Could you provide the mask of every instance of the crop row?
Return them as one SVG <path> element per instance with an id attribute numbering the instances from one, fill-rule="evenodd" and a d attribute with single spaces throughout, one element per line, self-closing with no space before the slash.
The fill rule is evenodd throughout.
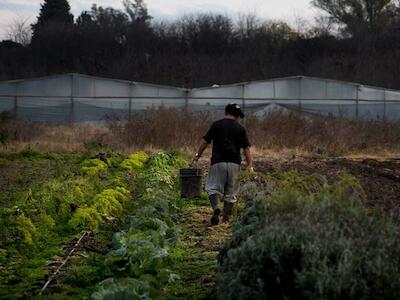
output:
<path id="1" fill-rule="evenodd" d="M 29 189 L 24 193 L 12 193 L 7 202 L 11 204 L 0 206 L 0 225 L 1 229 L 0 250 L 0 264 L 1 268 L 0 285 L 1 289 L 0 296 L 6 296 L 12 298 L 35 295 L 38 289 L 48 275 L 48 264 L 56 257 L 63 255 L 63 246 L 84 231 L 96 233 L 103 226 L 124 219 L 137 204 L 132 201 L 132 191 L 135 187 L 136 179 L 144 168 L 149 158 L 145 152 L 137 152 L 127 157 L 109 152 L 96 155 L 89 155 L 68 157 L 55 155 L 43 155 L 36 153 L 29 153 L 20 158 L 31 165 L 46 165 L 50 162 L 57 167 L 66 165 L 65 161 L 70 160 L 69 169 L 60 171 L 58 175 L 54 176 L 43 182 L 35 182 L 28 185 Z M 156 157 L 151 161 L 157 161 Z"/>
<path id="2" fill-rule="evenodd" d="M 241 198 L 245 203 L 245 207 L 233 228 L 232 236 L 224 245 L 219 255 L 220 269 L 220 279 L 218 285 L 218 299 L 399 299 L 400 295 L 400 247 L 400 226 L 396 220 L 382 214 L 378 209 L 366 207 L 364 193 L 356 178 L 346 175 L 341 176 L 336 183 L 328 184 L 324 177 L 316 175 L 303 177 L 294 172 L 285 172 L 267 176 L 258 174 L 255 184 L 253 176 L 242 177 L 245 183 L 241 193 Z"/>
<path id="3" fill-rule="evenodd" d="M 138 173 L 137 190 L 133 199 L 133 207 L 125 222 L 123 230 L 115 233 L 113 239 L 113 249 L 106 255 L 105 264 L 112 276 L 101 282 L 96 292 L 92 295 L 92 299 L 153 299 L 159 296 L 164 285 L 176 279 L 177 275 L 172 273 L 167 267 L 171 263 L 170 252 L 178 243 L 179 233 L 177 225 L 180 199 L 177 190 L 176 181 L 177 167 L 183 166 L 187 163 L 174 155 L 161 153 L 151 158 L 143 171 Z M 126 161 L 125 165 L 130 165 Z"/>

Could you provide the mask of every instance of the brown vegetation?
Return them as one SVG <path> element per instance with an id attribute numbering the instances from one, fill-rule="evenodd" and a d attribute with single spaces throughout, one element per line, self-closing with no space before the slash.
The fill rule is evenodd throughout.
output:
<path id="1" fill-rule="evenodd" d="M 194 150 L 197 146 L 214 118 L 211 113 L 184 112 L 179 110 L 162 107 L 158 109 L 150 109 L 126 123 L 113 120 L 101 126 L 52 126 L 40 124 L 19 124 L 9 123 L 1 125 L 0 131 L 6 138 L 0 148 L 1 152 L 14 152 L 29 147 L 40 151 L 59 152 L 71 152 L 82 151 L 89 145 L 100 144 L 122 152 L 131 151 L 135 149 L 169 149 Z M 337 156 L 357 153 L 372 154 L 393 153 L 400 151 L 400 127 L 398 123 L 390 123 L 383 120 L 376 121 L 368 120 L 351 120 L 341 117 L 304 116 L 298 113 L 277 113 L 270 114 L 266 119 L 259 119 L 253 116 L 249 116 L 242 122 L 247 127 L 251 141 L 255 148 L 262 151 L 268 150 L 279 151 L 286 149 L 297 150 L 323 156 Z"/>

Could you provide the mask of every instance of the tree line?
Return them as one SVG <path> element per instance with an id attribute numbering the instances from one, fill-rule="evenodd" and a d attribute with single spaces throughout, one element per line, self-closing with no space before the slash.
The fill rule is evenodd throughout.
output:
<path id="1" fill-rule="evenodd" d="M 10 34 L 10 39 L 0 42 L 0 80 L 13 79 L 71 72 L 139 81 L 187 87 L 193 87 L 297 75 L 305 75 L 340 79 L 393 88 L 400 88 L 400 6 L 398 1 L 384 0 L 313 0 L 311 4 L 321 9 L 321 15 L 314 26 L 307 28 L 294 28 L 282 21 L 263 20 L 254 15 L 243 15 L 236 20 L 221 14 L 201 14 L 187 15 L 170 22 L 156 20 L 150 16 L 143 0 L 123 0 L 124 10 L 93 5 L 91 9 L 74 18 L 67 0 L 45 0 L 35 23 L 31 26 L 32 38 L 28 40 L 26 31 L 20 26 L 14 26 L 15 31 Z"/>

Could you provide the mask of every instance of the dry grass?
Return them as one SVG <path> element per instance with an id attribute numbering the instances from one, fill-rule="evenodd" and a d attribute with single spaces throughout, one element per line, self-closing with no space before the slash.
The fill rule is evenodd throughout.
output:
<path id="1" fill-rule="evenodd" d="M 37 151 L 44 152 L 74 153 L 84 151 L 86 143 L 103 139 L 105 135 L 109 134 L 109 129 L 103 127 L 83 126 L 85 127 L 75 126 L 51 126 L 38 124 L 34 125 L 19 124 L 15 124 L 9 127 L 12 133 L 10 140 L 0 145 L 0 152 L 12 153 L 20 151 L 29 147 Z"/>
<path id="2" fill-rule="evenodd" d="M 297 113 L 278 113 L 270 114 L 264 121 L 253 117 L 248 118 L 245 123 L 251 137 L 252 142 L 262 148 L 277 150 L 286 149 L 300 149 L 307 152 L 326 152 L 330 155 L 340 155 L 352 153 L 362 153 L 369 154 L 389 152 L 397 152 L 400 148 L 400 124 L 396 123 L 390 123 L 383 120 L 376 121 L 368 120 L 350 120 L 340 116 L 332 117 L 306 117 Z"/>
<path id="3" fill-rule="evenodd" d="M 186 151 L 193 151 L 197 148 L 202 137 L 207 130 L 213 119 L 212 114 L 187 112 L 166 108 L 149 110 L 127 123 L 116 121 L 109 121 L 103 126 L 52 126 L 40 124 L 20 124 L 6 123 L 0 124 L 0 133 L 6 131 L 9 137 L 0 147 L 0 152 L 17 152 L 27 147 L 44 152 L 58 152 L 69 153 L 83 151 L 88 144 L 99 143 L 120 152 L 130 152 L 140 148 L 155 151 L 162 149 L 180 149 Z M 351 120 L 340 117 L 306 117 L 296 113 L 273 113 L 263 120 L 250 116 L 243 121 L 248 130 L 251 142 L 255 147 L 255 154 L 260 157 L 293 156 L 312 154 L 340 156 L 346 155 L 395 156 L 400 152 L 400 124 L 383 121 Z"/>

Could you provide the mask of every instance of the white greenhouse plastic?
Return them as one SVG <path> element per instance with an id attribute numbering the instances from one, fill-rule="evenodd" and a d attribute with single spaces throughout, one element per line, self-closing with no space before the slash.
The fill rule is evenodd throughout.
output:
<path id="1" fill-rule="evenodd" d="M 130 119 L 134 114 L 149 108 L 162 106 L 199 111 L 211 111 L 221 115 L 225 106 L 229 103 L 235 102 L 242 105 L 245 112 L 252 112 L 259 116 L 266 116 L 269 112 L 278 110 L 301 111 L 308 114 L 340 114 L 353 118 L 367 118 L 376 119 L 385 118 L 393 122 L 400 118 L 400 91 L 386 89 L 339 81 L 299 76 L 268 80 L 239 83 L 235 84 L 192 89 L 188 89 L 128 81 L 102 78 L 78 74 L 66 74 L 39 78 L 0 82 L 0 112 L 11 111 L 18 121 L 31 122 L 74 123 L 103 121 L 108 118 Z"/>

